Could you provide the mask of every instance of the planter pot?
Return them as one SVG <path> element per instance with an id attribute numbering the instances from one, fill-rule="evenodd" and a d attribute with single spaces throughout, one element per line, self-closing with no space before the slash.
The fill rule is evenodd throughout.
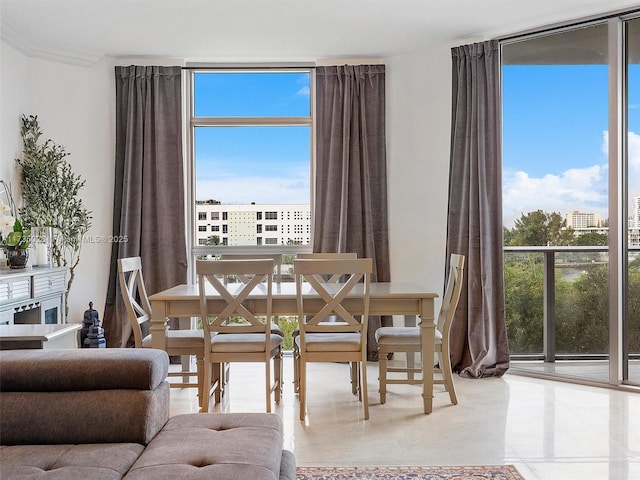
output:
<path id="1" fill-rule="evenodd" d="M 29 249 L 6 249 L 5 252 L 9 265 L 10 269 L 20 269 L 26 267 L 29 256 Z"/>

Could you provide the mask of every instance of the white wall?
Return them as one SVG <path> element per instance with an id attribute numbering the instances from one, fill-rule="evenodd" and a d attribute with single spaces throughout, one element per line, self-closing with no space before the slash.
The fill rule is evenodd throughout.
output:
<path id="1" fill-rule="evenodd" d="M 393 280 L 416 281 L 437 292 L 442 292 L 445 247 L 450 130 L 451 63 L 449 47 L 387 58 L 387 154 L 388 164 L 391 274 Z M 30 58 L 3 44 L 2 49 L 2 118 L 0 142 L 2 154 L 1 178 L 7 178 L 13 166 L 13 158 L 22 151 L 18 121 L 21 114 L 37 114 L 46 137 L 64 145 L 71 154 L 67 159 L 87 183 L 82 195 L 87 208 L 93 211 L 93 225 L 89 236 L 110 236 L 113 199 L 114 119 L 115 92 L 113 67 L 115 62 L 104 60 L 90 67 L 74 66 Z M 110 244 L 85 243 L 70 297 L 70 322 L 80 322 L 89 301 L 93 301 L 102 319 L 106 291 L 110 250 Z M 145 63 L 132 60 L 123 63 Z"/>
<path id="2" fill-rule="evenodd" d="M 28 61 L 26 57 L 4 43 L 0 41 L 0 179 L 11 183 L 15 190 L 19 184 L 19 178 L 16 171 L 14 159 L 18 158 L 22 151 L 22 147 L 19 128 L 19 119 L 28 101 L 28 88 L 26 80 L 28 76 Z"/>
<path id="3" fill-rule="evenodd" d="M 85 207 L 92 211 L 92 226 L 86 239 L 110 235 L 112 230 L 114 140 L 115 96 L 113 62 L 107 59 L 89 67 L 77 66 L 30 58 L 3 43 L 1 80 L 2 88 L 2 119 L 1 132 L 2 165 L 0 169 L 1 179 L 11 178 L 16 188 L 19 184 L 19 176 L 10 176 L 15 166 L 14 160 L 22 151 L 19 120 L 22 115 L 37 115 L 45 139 L 50 138 L 58 144 L 63 145 L 70 154 L 67 158 L 75 173 L 87 182 L 81 194 Z M 102 316 L 107 285 L 110 244 L 86 241 L 83 245 L 80 260 L 69 296 L 69 322 L 81 322 L 90 300 Z"/>
<path id="4" fill-rule="evenodd" d="M 391 276 L 393 281 L 404 281 L 417 282 L 436 292 L 442 293 L 444 280 L 445 248 L 450 140 L 451 78 L 451 60 L 449 47 L 443 47 L 436 50 L 409 54 L 390 58 L 386 62 L 387 155 L 389 184 L 389 215 Z"/>

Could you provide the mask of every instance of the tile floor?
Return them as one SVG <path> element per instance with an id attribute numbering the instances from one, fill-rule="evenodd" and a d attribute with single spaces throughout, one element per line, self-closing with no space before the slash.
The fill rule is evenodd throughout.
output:
<path id="1" fill-rule="evenodd" d="M 582 386 L 509 374 L 502 378 L 468 379 L 455 377 L 459 405 L 449 404 L 448 393 L 436 385 L 433 414 L 423 415 L 419 386 L 390 385 L 386 404 L 380 405 L 377 390 L 377 362 L 369 365 L 370 420 L 363 421 L 361 405 L 351 393 L 347 364 L 313 364 L 309 366 L 308 413 L 305 423 L 298 420 L 298 400 L 292 389 L 292 358 L 286 356 L 283 400 L 272 410 L 282 417 L 285 428 L 284 447 L 294 451 L 299 466 L 433 465 L 514 464 L 527 480 L 611 480 L 640 479 L 640 394 L 604 388 Z M 211 407 L 209 411 L 224 412 L 266 411 L 262 388 L 263 370 L 260 364 L 232 364 L 229 392 L 221 403 Z M 197 401 L 194 389 L 171 389 L 171 414 L 198 412 Z"/>

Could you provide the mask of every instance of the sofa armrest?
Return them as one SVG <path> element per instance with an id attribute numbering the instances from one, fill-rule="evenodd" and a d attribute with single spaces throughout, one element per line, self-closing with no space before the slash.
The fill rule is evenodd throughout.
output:
<path id="1" fill-rule="evenodd" d="M 2 445 L 49 444 L 69 444 L 126 442 L 148 444 L 169 419 L 169 386 L 166 380 L 168 357 L 165 351 L 146 349 L 87 349 L 59 351 L 6 351 L 0 353 L 0 424 Z"/>

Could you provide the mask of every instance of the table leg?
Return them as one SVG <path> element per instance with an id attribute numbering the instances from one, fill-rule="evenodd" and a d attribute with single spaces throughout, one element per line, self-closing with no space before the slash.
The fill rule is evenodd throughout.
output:
<path id="1" fill-rule="evenodd" d="M 406 364 L 409 371 L 406 377 L 410 380 L 414 380 L 414 374 L 413 370 L 415 367 L 415 352 L 406 352 Z M 417 324 L 417 319 L 416 315 L 405 315 L 404 322 L 406 327 L 415 327 Z"/>
<path id="2" fill-rule="evenodd" d="M 434 304 L 433 299 L 423 301 L 422 311 L 419 325 L 421 329 L 422 371 L 423 383 L 423 393 L 424 413 L 428 414 L 432 413 L 433 403 L 433 372 L 435 348 L 435 336 L 434 309 Z"/>
<path id="3" fill-rule="evenodd" d="M 166 351 L 166 341 L 168 326 L 166 312 L 166 303 L 163 301 L 151 301 L 152 312 L 152 316 L 149 329 L 152 336 L 152 348 L 164 350 Z"/>

